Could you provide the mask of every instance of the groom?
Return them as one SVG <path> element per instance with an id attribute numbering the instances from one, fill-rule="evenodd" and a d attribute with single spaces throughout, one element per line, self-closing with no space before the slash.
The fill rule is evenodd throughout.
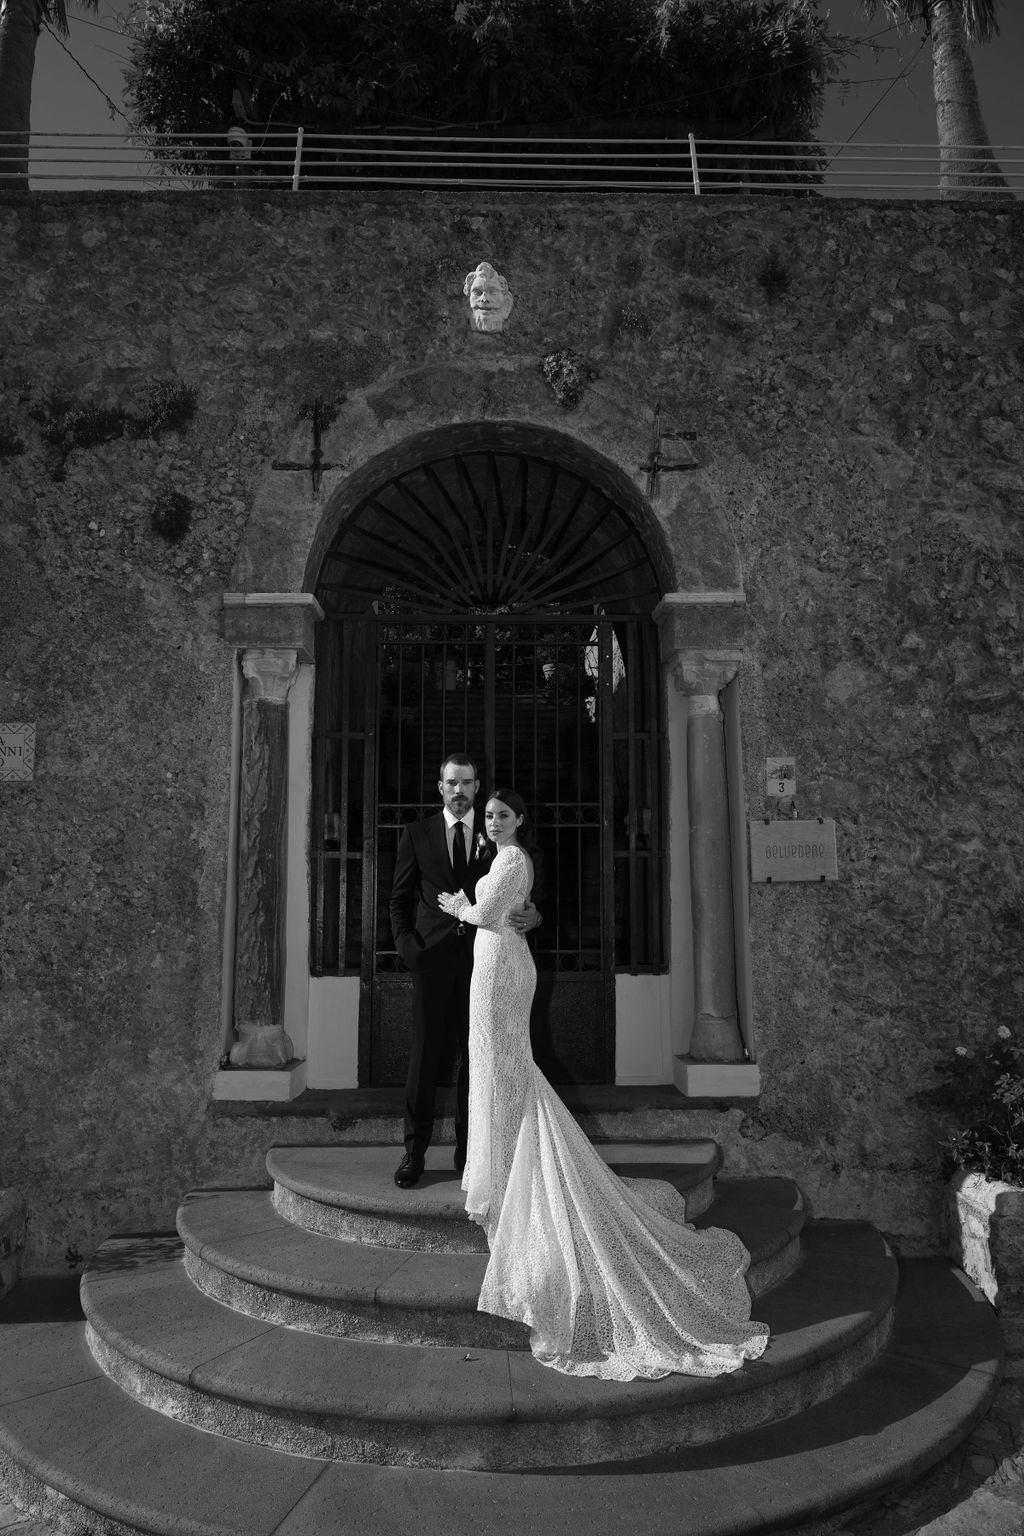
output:
<path id="1" fill-rule="evenodd" d="M 444 809 L 405 828 L 399 845 L 390 902 L 390 915 L 396 946 L 412 975 L 413 1015 L 404 1127 L 406 1152 L 393 1178 L 401 1189 L 413 1188 L 421 1177 L 433 1127 L 437 1080 L 449 1043 L 454 1042 L 457 1058 L 454 1168 L 460 1173 L 465 1166 L 468 1123 L 468 1062 L 469 994 L 475 928 L 444 913 L 437 904 L 438 893 L 463 890 L 472 903 L 477 881 L 489 867 L 491 852 L 473 805 L 480 785 L 474 760 L 457 753 L 443 761 L 438 785 Z M 524 910 L 510 913 L 509 921 L 523 933 L 537 926 L 541 917 L 531 902 Z"/>

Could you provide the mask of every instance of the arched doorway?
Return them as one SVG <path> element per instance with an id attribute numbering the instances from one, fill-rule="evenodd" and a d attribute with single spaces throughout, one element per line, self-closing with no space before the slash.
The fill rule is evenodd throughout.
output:
<path id="1" fill-rule="evenodd" d="M 439 807 L 436 784 L 445 753 L 465 750 L 480 763 L 484 793 L 493 781 L 512 782 L 536 809 L 544 870 L 538 899 L 546 918 L 534 941 L 539 977 L 533 1044 L 540 1063 L 557 1082 L 614 1080 L 614 973 L 665 969 L 665 861 L 660 674 L 653 609 L 667 586 L 666 564 L 633 487 L 617 486 L 597 456 L 562 450 L 562 439 L 530 429 L 482 424 L 425 435 L 416 448 L 359 488 L 323 545 L 315 591 L 326 617 L 318 632 L 312 820 L 313 974 L 361 976 L 359 1081 L 377 1086 L 404 1081 L 410 989 L 392 941 L 387 909 L 394 858 L 404 824 Z"/>

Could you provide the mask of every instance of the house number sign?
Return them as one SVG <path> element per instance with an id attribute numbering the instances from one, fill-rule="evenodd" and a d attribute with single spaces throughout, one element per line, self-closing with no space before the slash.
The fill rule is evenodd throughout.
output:
<path id="1" fill-rule="evenodd" d="M 793 758 L 767 758 L 766 763 L 767 797 L 779 800 L 794 800 L 796 795 L 796 766 Z"/>
<path id="2" fill-rule="evenodd" d="M 752 882 L 770 883 L 788 881 L 838 880 L 836 829 L 834 820 L 820 819 L 755 821 L 749 822 L 751 866 Z"/>
<path id="3" fill-rule="evenodd" d="M 34 777 L 35 725 L 24 723 L 0 724 L 0 782 L 28 781 Z"/>

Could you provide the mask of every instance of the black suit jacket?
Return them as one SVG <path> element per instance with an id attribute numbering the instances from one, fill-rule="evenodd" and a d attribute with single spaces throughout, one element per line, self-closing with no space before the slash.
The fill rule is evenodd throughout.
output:
<path id="1" fill-rule="evenodd" d="M 454 893 L 457 889 L 448 852 L 447 829 L 444 814 L 440 812 L 408 826 L 403 833 L 398 850 L 390 902 L 390 916 L 397 949 L 411 970 L 429 969 L 433 964 L 443 964 L 445 951 L 457 944 L 472 948 L 476 930 L 468 923 L 460 936 L 458 920 L 442 911 L 437 902 L 439 892 Z M 476 883 L 491 863 L 490 846 L 481 854 L 478 833 L 474 832 L 472 852 L 463 888 L 470 901 L 474 899 Z"/>

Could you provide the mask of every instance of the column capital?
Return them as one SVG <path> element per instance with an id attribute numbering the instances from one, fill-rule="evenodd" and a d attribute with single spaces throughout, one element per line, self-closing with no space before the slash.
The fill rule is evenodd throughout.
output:
<path id="1" fill-rule="evenodd" d="M 238 650 L 262 648 L 295 648 L 301 661 L 312 661 L 314 655 L 316 626 L 324 617 L 323 609 L 310 592 L 228 592 L 223 595 L 223 637 Z"/>
<path id="2" fill-rule="evenodd" d="M 286 704 L 290 688 L 297 674 L 299 657 L 296 649 L 270 649 L 261 648 L 246 650 L 242 655 L 242 672 L 250 686 L 250 698 L 276 704 Z"/>
<path id="3" fill-rule="evenodd" d="M 736 677 L 742 660 L 742 653 L 735 651 L 695 650 L 678 650 L 667 659 L 676 690 L 687 697 L 690 714 L 720 712 L 719 696 L 724 688 Z"/>
<path id="4" fill-rule="evenodd" d="M 740 589 L 700 592 L 680 591 L 666 594 L 654 610 L 653 617 L 659 629 L 661 655 L 667 665 L 672 663 L 675 653 L 681 650 L 741 651 L 744 644 L 746 609 L 744 593 Z"/>

